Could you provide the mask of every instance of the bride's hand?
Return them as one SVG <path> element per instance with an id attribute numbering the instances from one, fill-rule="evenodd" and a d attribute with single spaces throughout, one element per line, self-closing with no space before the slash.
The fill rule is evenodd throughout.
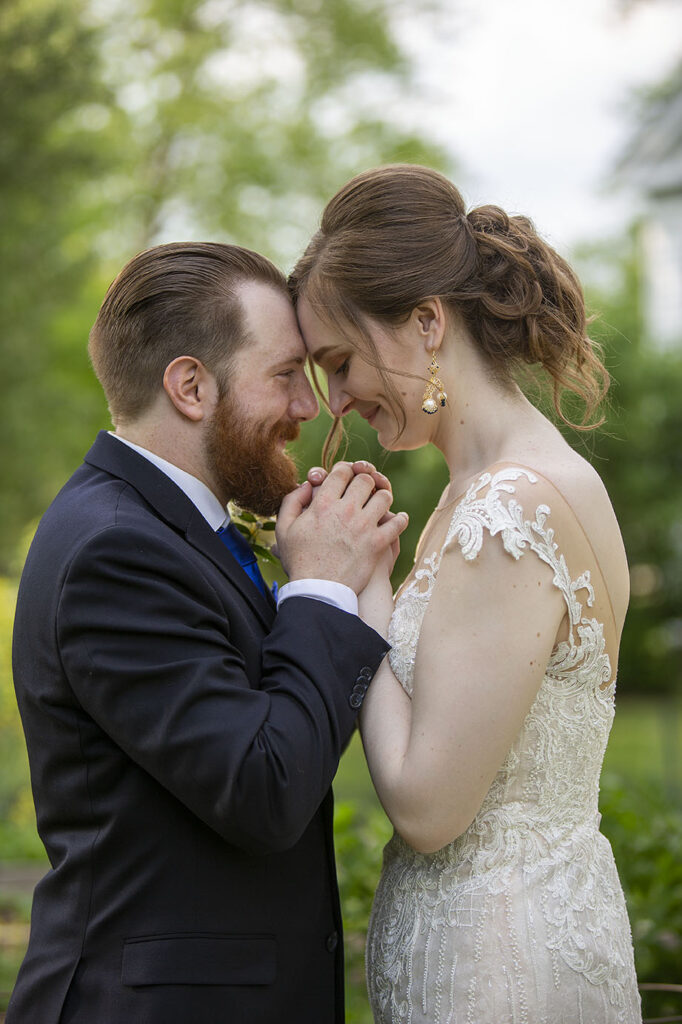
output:
<path id="1" fill-rule="evenodd" d="M 387 477 L 376 469 L 372 463 L 361 460 L 352 463 L 352 468 L 355 474 L 368 474 L 373 478 L 376 490 L 386 489 L 390 491 L 392 490 L 390 482 Z M 328 472 L 324 469 L 320 467 L 313 467 L 308 471 L 307 478 L 308 482 L 312 485 L 314 494 L 316 490 L 328 476 Z"/>

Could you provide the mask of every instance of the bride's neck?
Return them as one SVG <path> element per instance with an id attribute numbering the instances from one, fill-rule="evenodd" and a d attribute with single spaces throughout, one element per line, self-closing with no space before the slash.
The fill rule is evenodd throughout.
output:
<path id="1" fill-rule="evenodd" d="M 454 494 L 460 493 L 471 480 L 488 466 L 519 457 L 551 433 L 556 434 L 555 427 L 528 401 L 516 384 L 506 387 L 495 381 L 481 368 L 480 372 L 460 374 L 454 388 L 448 388 L 448 403 L 433 440 L 444 456 L 448 466 L 451 484 L 449 489 Z"/>

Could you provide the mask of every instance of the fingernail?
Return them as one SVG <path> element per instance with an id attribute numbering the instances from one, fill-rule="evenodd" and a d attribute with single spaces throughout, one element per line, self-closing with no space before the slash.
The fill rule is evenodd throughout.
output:
<path id="1" fill-rule="evenodd" d="M 309 472 L 309 477 L 313 477 L 317 478 L 321 477 L 323 473 L 322 469 L 318 467 L 313 467 Z"/>

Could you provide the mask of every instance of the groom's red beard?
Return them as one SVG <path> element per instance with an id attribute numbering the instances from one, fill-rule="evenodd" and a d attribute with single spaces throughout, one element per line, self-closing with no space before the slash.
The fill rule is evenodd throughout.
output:
<path id="1" fill-rule="evenodd" d="M 299 423 L 286 419 L 267 428 L 263 423 L 254 423 L 247 420 L 238 406 L 227 394 L 220 399 L 208 428 L 206 440 L 206 456 L 214 479 L 221 492 L 218 496 L 225 504 L 230 499 L 240 507 L 262 516 L 272 516 L 278 511 L 284 496 L 298 486 L 298 469 L 294 461 L 282 448 L 282 441 L 296 440 L 300 432 Z"/>

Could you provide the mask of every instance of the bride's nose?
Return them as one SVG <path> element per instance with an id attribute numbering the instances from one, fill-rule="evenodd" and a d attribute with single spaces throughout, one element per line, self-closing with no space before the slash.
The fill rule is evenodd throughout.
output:
<path id="1" fill-rule="evenodd" d="M 328 378 L 328 391 L 330 408 L 335 416 L 341 417 L 347 414 L 352 407 L 353 397 L 346 392 L 341 381 L 337 380 L 333 375 Z"/>

